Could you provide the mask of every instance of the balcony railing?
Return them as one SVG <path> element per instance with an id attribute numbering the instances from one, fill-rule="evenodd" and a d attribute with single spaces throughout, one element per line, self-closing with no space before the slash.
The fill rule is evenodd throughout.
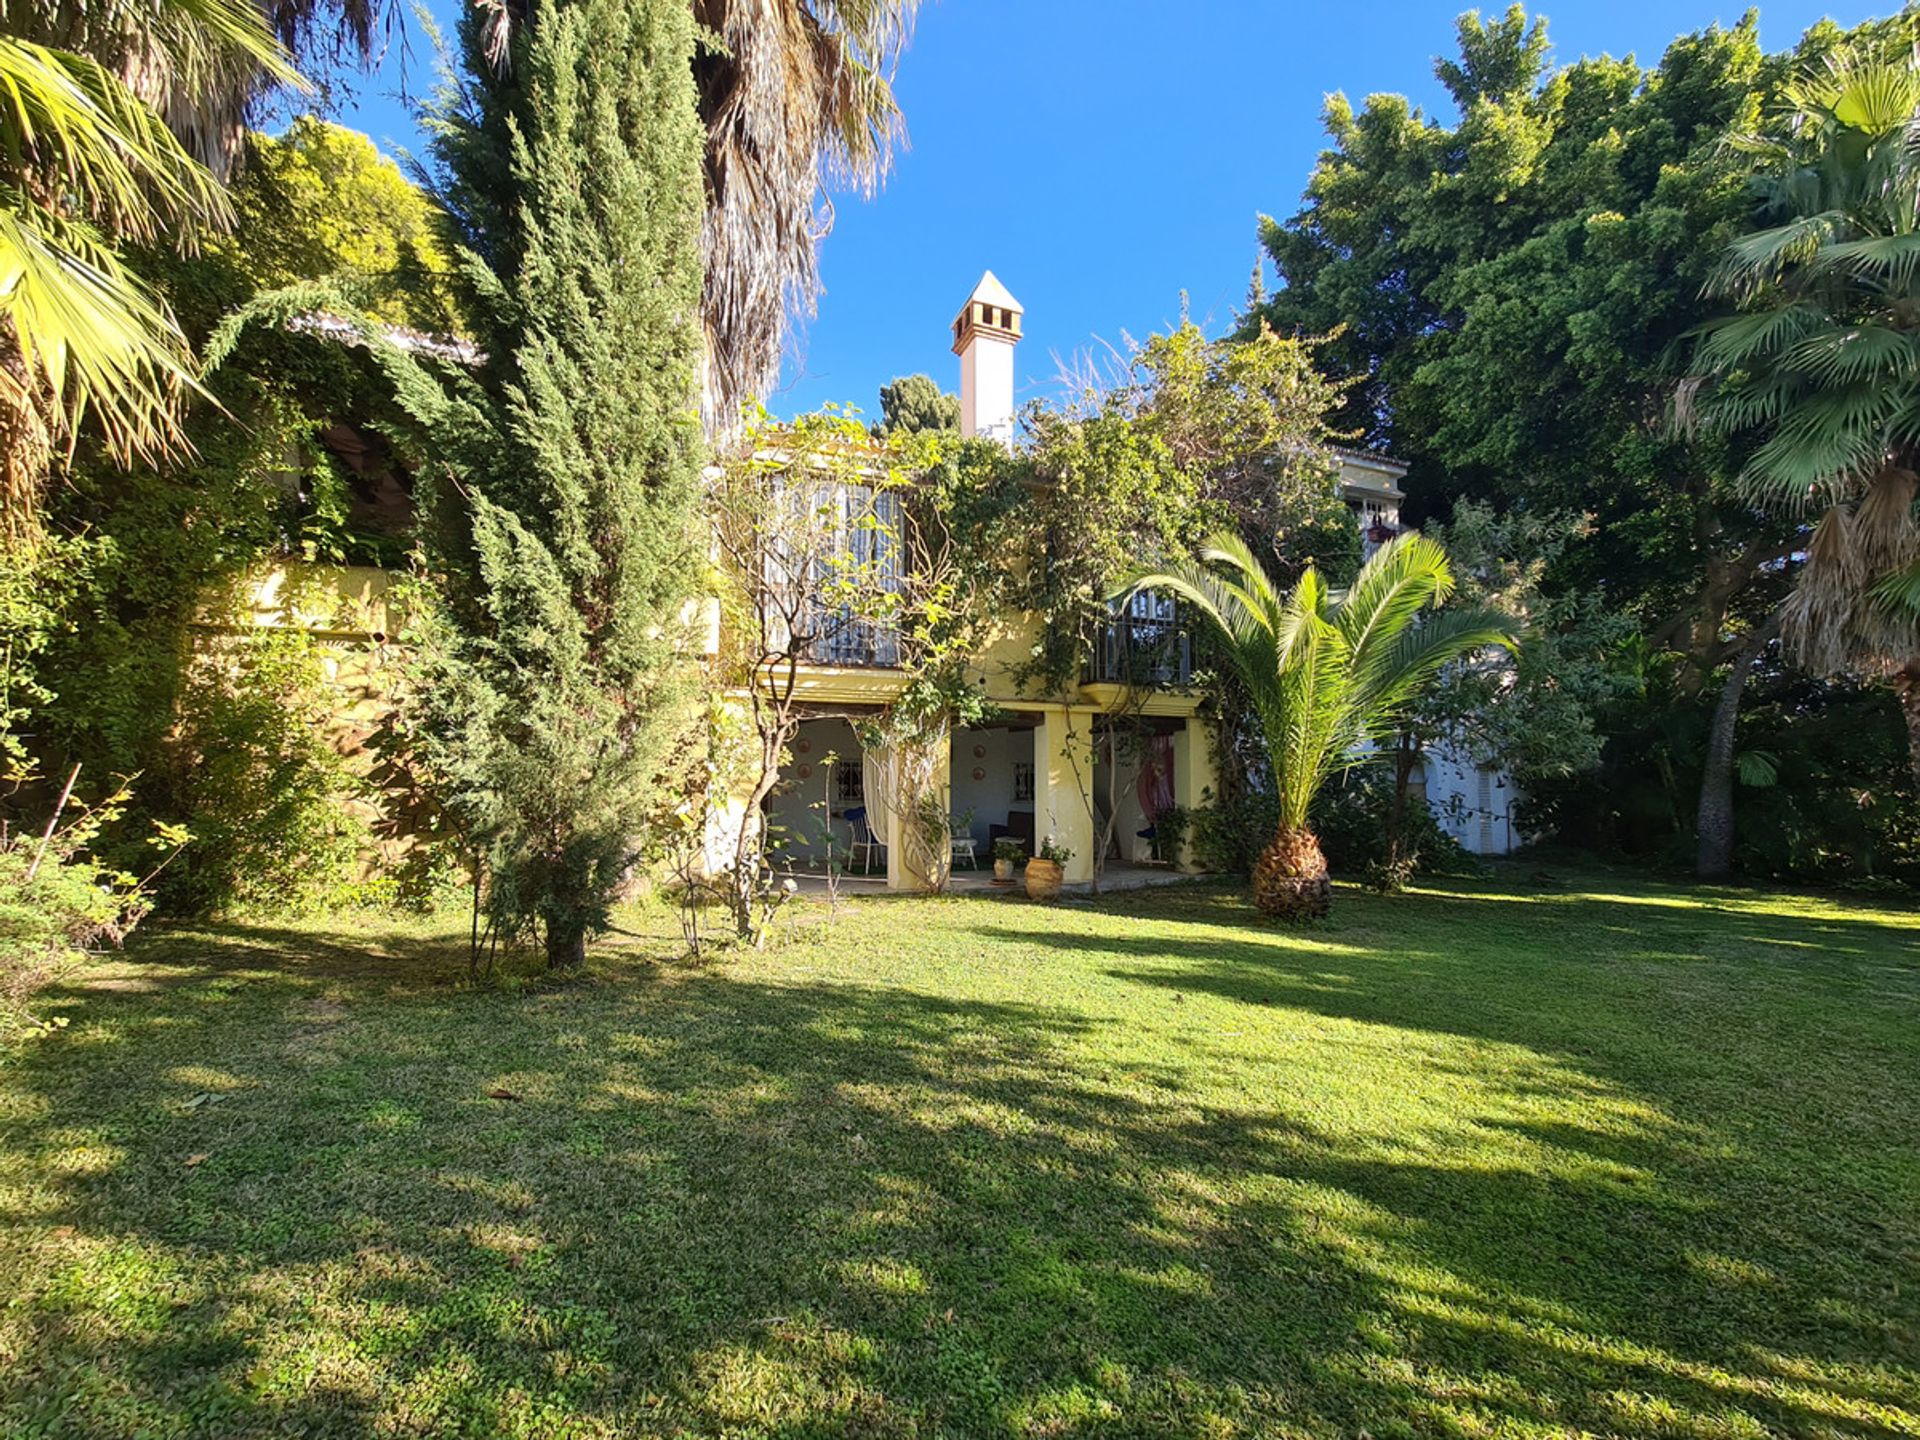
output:
<path id="1" fill-rule="evenodd" d="M 811 663 L 850 668 L 898 668 L 901 663 L 901 642 L 898 628 L 890 623 L 857 617 L 844 612 L 817 614 L 809 627 L 810 637 L 802 646 L 804 658 Z"/>
<path id="2" fill-rule="evenodd" d="M 1096 633 L 1087 671 L 1087 682 L 1162 688 L 1184 686 L 1192 680 L 1192 636 L 1174 599 L 1151 592 L 1141 592 L 1126 602 L 1123 612 Z"/>

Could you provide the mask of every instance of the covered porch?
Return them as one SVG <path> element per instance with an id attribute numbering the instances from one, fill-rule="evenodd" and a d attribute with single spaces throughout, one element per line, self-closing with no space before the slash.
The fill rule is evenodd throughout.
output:
<path id="1" fill-rule="evenodd" d="M 954 840 L 938 877 L 915 873 L 894 842 L 898 818 L 876 813 L 876 770 L 860 743 L 855 716 L 823 715 L 803 721 L 765 815 L 775 866 L 808 887 L 833 864 L 847 894 L 871 889 L 918 890 L 943 881 L 952 889 L 990 888 L 994 842 L 1011 839 L 1030 857 L 1048 837 L 1071 854 L 1064 866 L 1066 886 L 1085 889 L 1093 879 L 1100 838 L 1106 839 L 1101 888 L 1128 888 L 1197 872 L 1190 844 L 1168 845 L 1156 833 L 1154 815 L 1169 805 L 1191 810 L 1215 785 L 1208 731 L 1194 716 L 1179 713 L 1118 715 L 1093 705 L 1031 704 L 1007 708 L 991 723 L 951 730 L 942 754 L 931 757 L 934 779 Z"/>

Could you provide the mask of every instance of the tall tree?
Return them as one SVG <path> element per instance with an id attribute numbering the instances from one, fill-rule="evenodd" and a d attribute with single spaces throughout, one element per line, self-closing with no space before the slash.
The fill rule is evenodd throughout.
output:
<path id="1" fill-rule="evenodd" d="M 1909 39 L 1891 60 L 1856 46 L 1834 51 L 1801 71 L 1785 88 L 1782 113 L 1741 147 L 1757 157 L 1761 226 L 1728 246 L 1708 290 L 1733 311 L 1703 326 L 1694 357 L 1696 379 L 1682 390 L 1682 412 L 1713 431 L 1754 433 L 1762 438 L 1739 476 L 1746 494 L 1777 512 L 1821 511 L 1780 626 L 1791 657 L 1820 675 L 1855 669 L 1886 674 L 1902 702 L 1915 784 L 1920 786 L 1920 616 L 1874 591 L 1880 582 L 1914 564 L 1920 548 L 1913 512 L 1920 459 L 1920 134 L 1920 68 Z"/>
<path id="2" fill-rule="evenodd" d="M 748 397 L 766 394 L 776 376 L 790 317 L 811 314 L 820 288 L 817 249 L 833 218 L 824 186 L 834 182 L 868 194 L 886 177 L 895 147 L 905 142 L 905 125 L 891 88 L 895 67 L 911 35 L 917 0 L 693 0 L 694 20 L 719 42 L 702 46 L 693 63 L 705 130 L 705 411 L 711 427 L 732 430 Z"/>
<path id="3" fill-rule="evenodd" d="M 1294 920 L 1324 916 L 1331 902 L 1327 863 L 1307 818 L 1313 802 L 1328 780 L 1393 731 L 1408 705 L 1445 665 L 1487 645 L 1512 645 L 1516 630 L 1509 618 L 1475 608 L 1434 609 L 1448 598 L 1454 583 L 1444 550 L 1417 534 L 1399 537 L 1374 552 L 1347 591 L 1333 592 L 1311 565 L 1287 594 L 1276 589 L 1254 553 L 1236 534 L 1219 533 L 1201 549 L 1199 563 L 1135 571 L 1116 593 L 1126 596 L 1147 588 L 1171 593 L 1188 603 L 1219 638 L 1224 656 L 1243 685 L 1267 752 L 1278 801 L 1278 830 L 1253 869 L 1254 902 L 1264 914 Z"/>
<path id="4" fill-rule="evenodd" d="M 1469 14 L 1459 21 L 1459 56 L 1435 66 L 1459 113 L 1453 124 L 1422 114 L 1401 97 L 1373 95 L 1360 111 L 1336 94 L 1326 106 L 1331 140 L 1292 219 L 1263 222 L 1265 246 L 1283 281 L 1258 312 L 1276 330 L 1337 332 L 1322 353 L 1335 374 L 1354 380 L 1340 420 L 1409 463 L 1413 518 L 1447 510 L 1455 498 L 1594 515 L 1594 535 L 1556 560 L 1548 584 L 1596 588 L 1684 657 L 1683 687 L 1697 691 L 1737 643 L 1738 620 L 1771 607 L 1775 562 L 1795 545 L 1792 521 L 1757 512 L 1732 482 L 1741 460 L 1721 438 L 1675 436 L 1664 425 L 1676 346 L 1712 309 L 1699 295 L 1717 254 L 1747 216 L 1743 166 L 1724 142 L 1753 124 L 1783 65 L 1762 55 L 1753 21 L 1678 38 L 1651 70 L 1625 59 L 1589 58 L 1558 70 L 1548 64 L 1545 23 L 1516 7 L 1494 22 Z M 1830 26 L 1806 43 L 1830 43 Z"/>
<path id="5" fill-rule="evenodd" d="M 550 965 L 578 964 L 633 859 L 649 788 L 684 715 L 680 608 L 699 579 L 689 524 L 700 460 L 698 397 L 702 134 L 693 89 L 694 20 L 683 0 L 571 0 L 542 7 L 507 37 L 504 56 L 483 12 L 470 13 L 460 31 L 467 70 L 435 114 L 433 150 L 453 216 L 469 251 L 482 369 L 437 376 L 390 346 L 382 352 L 443 483 L 430 518 L 441 602 L 424 617 L 423 747 L 446 775 L 455 812 L 486 859 L 488 912 L 498 930 L 541 935 Z"/>
<path id="6" fill-rule="evenodd" d="M 942 391 L 930 376 L 919 373 L 894 379 L 880 388 L 881 420 L 877 428 L 878 433 L 898 435 L 945 431 L 958 432 L 962 423 L 958 396 Z"/>

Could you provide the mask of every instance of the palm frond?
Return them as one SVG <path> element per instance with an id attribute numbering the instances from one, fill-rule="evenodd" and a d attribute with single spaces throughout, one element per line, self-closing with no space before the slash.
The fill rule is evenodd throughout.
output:
<path id="1" fill-rule="evenodd" d="M 706 291 L 703 302 L 707 339 L 704 409 L 710 430 L 730 431 L 745 399 L 771 387 L 789 329 L 812 313 L 820 287 L 816 247 L 832 223 L 824 188 L 830 183 L 868 194 L 886 178 L 894 151 L 906 143 L 905 124 L 891 88 L 898 59 L 910 39 L 919 0 L 694 0 L 695 21 L 718 42 L 696 58 L 696 79 L 707 130 Z"/>
<path id="2" fill-rule="evenodd" d="M 1397 634 L 1411 624 L 1421 610 L 1444 601 L 1453 592 L 1453 576 L 1443 547 L 1417 532 L 1400 535 L 1379 548 L 1362 567 L 1340 602 L 1339 623 L 1358 664 L 1364 666 L 1378 647 L 1372 643 L 1376 637 Z"/>
<path id="3" fill-rule="evenodd" d="M 21 355 L 24 376 L 0 375 L 0 402 L 12 407 L 51 405 L 61 430 L 72 435 L 90 414 L 109 448 L 120 457 L 153 456 L 185 445 L 177 421 L 177 402 L 183 391 L 196 389 L 183 338 L 163 304 L 89 227 L 11 205 L 0 208 L 0 312 Z"/>
<path id="4" fill-rule="evenodd" d="M 1834 325 L 1815 331 L 1786 349 L 1779 359 L 1780 366 L 1821 387 L 1840 387 L 1868 381 L 1883 384 L 1920 373 L 1920 333 L 1899 331 L 1871 323 L 1846 326 Z"/>
<path id="5" fill-rule="evenodd" d="M 1314 796 L 1442 665 L 1491 643 L 1512 646 L 1516 634 L 1512 621 L 1478 610 L 1425 612 L 1450 592 L 1453 577 L 1443 548 L 1425 537 L 1408 536 L 1380 548 L 1345 593 L 1335 596 L 1311 566 L 1284 596 L 1278 594 L 1251 550 L 1234 535 L 1217 535 L 1200 547 L 1204 563 L 1137 570 L 1115 589 L 1115 598 L 1149 589 L 1177 595 L 1222 636 L 1227 655 L 1249 691 L 1271 759 L 1283 826 L 1303 827 Z"/>
<path id="6" fill-rule="evenodd" d="M 58 183 L 75 210 L 129 238 L 146 241 L 173 227 L 221 221 L 228 214 L 221 191 L 211 174 L 190 157 L 161 119 L 95 60 L 0 35 L 0 133 L 14 152 L 32 158 L 28 168 Z"/>

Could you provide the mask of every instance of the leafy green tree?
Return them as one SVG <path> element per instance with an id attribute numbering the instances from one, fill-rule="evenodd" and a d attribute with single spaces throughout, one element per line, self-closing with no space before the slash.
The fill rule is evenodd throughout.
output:
<path id="1" fill-rule="evenodd" d="M 1258 315 L 1280 330 L 1338 331 L 1323 353 L 1334 374 L 1352 383 L 1340 420 L 1410 463 L 1411 519 L 1444 516 L 1459 499 L 1487 500 L 1502 510 L 1591 513 L 1593 534 L 1560 554 L 1542 581 L 1548 594 L 1596 592 L 1639 624 L 1653 650 L 1675 656 L 1634 703 L 1605 707 L 1624 748 L 1599 787 L 1559 786 L 1563 819 L 1592 839 L 1627 830 L 1658 848 L 1647 827 L 1619 809 L 1626 787 L 1643 788 L 1629 809 L 1670 815 L 1680 834 L 1697 818 L 1695 807 L 1668 808 L 1680 774 L 1699 775 L 1699 756 L 1653 772 L 1632 762 L 1651 737 L 1663 754 L 1685 734 L 1720 758 L 1718 795 L 1730 797 L 1735 711 L 1713 726 L 1707 713 L 1755 667 L 1755 638 L 1792 587 L 1792 561 L 1808 541 L 1799 517 L 1756 502 L 1741 478 L 1754 436 L 1670 424 L 1671 399 L 1693 332 L 1721 308 L 1707 291 L 1725 248 L 1755 222 L 1746 142 L 1810 63 L 1848 45 L 1874 50 L 1911 41 L 1911 16 L 1871 22 L 1850 32 L 1823 21 L 1789 53 L 1763 54 L 1754 19 L 1677 38 L 1654 68 L 1605 57 L 1548 68 L 1544 24 L 1512 9 L 1498 22 L 1460 21 L 1460 57 L 1437 68 L 1459 112 L 1451 123 L 1418 113 L 1400 97 L 1372 96 L 1360 111 L 1336 95 L 1326 109 L 1332 144 L 1316 168 L 1302 208 L 1287 222 L 1263 222 L 1264 244 L 1285 285 L 1261 297 Z"/>
<path id="2" fill-rule="evenodd" d="M 895 435 L 959 431 L 961 423 L 960 404 L 957 396 L 941 390 L 932 378 L 922 373 L 894 379 L 881 387 L 880 398 L 882 419 L 875 433 Z"/>
<path id="3" fill-rule="evenodd" d="M 435 204 L 363 134 L 309 115 L 300 117 L 279 137 L 251 134 L 240 179 L 233 192 L 236 229 L 210 248 L 233 256 L 254 287 L 263 290 L 328 278 L 348 288 L 361 309 L 389 322 L 452 334 L 464 328 L 453 304 L 454 267 L 439 240 Z"/>
<path id="4" fill-rule="evenodd" d="M 1325 111 L 1332 144 L 1314 171 L 1301 209 L 1287 222 L 1263 221 L 1263 242 L 1283 282 L 1256 314 L 1278 330 L 1330 333 L 1322 358 L 1350 387 L 1336 421 L 1409 463 L 1414 519 L 1445 512 L 1457 498 L 1594 515 L 1593 535 L 1555 559 L 1548 587 L 1596 588 L 1682 657 L 1681 689 L 1697 691 L 1737 644 L 1742 622 L 1772 607 L 1778 561 L 1796 545 L 1792 521 L 1756 511 L 1733 482 L 1741 457 L 1723 438 L 1678 436 L 1664 424 L 1677 346 L 1711 311 L 1699 294 L 1720 250 L 1748 213 L 1743 165 L 1725 141 L 1751 127 L 1785 66 L 1760 51 L 1754 20 L 1678 38 L 1652 70 L 1605 56 L 1550 69 L 1544 23 L 1515 8 L 1495 22 L 1470 14 L 1459 22 L 1460 56 L 1435 67 L 1459 111 L 1452 125 L 1418 112 L 1399 96 L 1372 95 L 1360 111 L 1336 94 Z M 1831 43 L 1831 26 L 1809 34 L 1808 48 Z"/>
<path id="5" fill-rule="evenodd" d="M 679 0 L 578 0 L 540 8 L 508 34 L 503 58 L 484 11 L 469 12 L 459 32 L 466 68 L 434 116 L 433 150 L 443 194 L 468 251 L 482 363 L 477 374 L 424 361 L 376 340 L 440 485 L 430 501 L 431 572 L 438 600 L 420 619 L 426 674 L 417 695 L 423 749 L 449 782 L 451 807 L 486 861 L 488 913 L 500 934 L 541 934 L 550 965 L 577 965 L 636 855 L 650 786 L 686 715 L 681 610 L 700 579 L 690 520 L 699 468 L 701 133 L 693 86 L 694 18 Z"/>
<path id="6" fill-rule="evenodd" d="M 1419 692 L 1444 666 L 1486 646 L 1514 644 L 1514 622 L 1491 611 L 1467 608 L 1439 609 L 1455 583 L 1444 550 L 1417 534 L 1398 537 L 1375 552 L 1346 591 L 1333 592 L 1311 566 L 1285 595 L 1274 586 L 1260 560 L 1238 536 L 1223 531 L 1203 546 L 1197 563 L 1134 571 L 1114 593 L 1125 596 L 1147 588 L 1175 594 L 1191 606 L 1216 634 L 1245 691 L 1264 742 L 1278 802 L 1278 831 L 1253 868 L 1254 903 L 1268 916 L 1296 920 L 1325 915 L 1331 896 L 1326 860 L 1307 818 L 1314 799 L 1332 776 L 1355 762 L 1367 747 L 1391 733 Z"/>

